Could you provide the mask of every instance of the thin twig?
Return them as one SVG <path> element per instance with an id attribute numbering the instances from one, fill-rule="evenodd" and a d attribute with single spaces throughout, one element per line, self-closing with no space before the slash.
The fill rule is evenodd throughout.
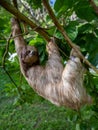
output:
<path id="1" fill-rule="evenodd" d="M 7 41 L 6 48 L 5 52 L 2 59 L 2 66 L 6 74 L 7 74 L 11 81 L 15 86 L 15 87 L 19 87 L 17 85 L 9 73 L 6 69 L 5 65 L 6 59 L 8 53 L 10 40 L 12 35 L 11 33 L 10 36 Z"/>
<path id="2" fill-rule="evenodd" d="M 66 58 L 70 59 L 69 55 L 68 57 L 66 53 L 62 51 L 63 50 L 59 48 L 59 50 Z"/>
<path id="3" fill-rule="evenodd" d="M 17 37 L 27 35 L 29 32 L 24 33 L 26 32 L 20 34 L 13 36 L 15 37 L 11 37 L 11 39 L 13 39 Z M 33 30 L 33 31 L 37 29 L 35 28 L 37 28 L 39 27 L 35 27 Z M 31 29 L 31 31 L 32 31 L 32 30 Z"/>
<path id="4" fill-rule="evenodd" d="M 6 57 L 8 53 L 10 40 L 12 35 L 11 33 L 10 36 L 7 41 L 6 48 L 2 61 L 2 65 L 5 69 L 5 63 Z"/>
<path id="5" fill-rule="evenodd" d="M 26 33 L 22 33 L 17 35 L 16 35 L 13 37 L 10 38 L 13 39 L 17 37 L 26 35 Z"/>
<path id="6" fill-rule="evenodd" d="M 86 59 L 85 58 L 82 54 L 77 48 L 74 43 L 71 42 L 73 41 L 71 41 L 63 27 L 61 26 L 56 17 L 48 2 L 47 0 L 42 0 L 43 4 L 47 10 L 49 15 L 50 15 L 51 18 L 57 28 L 62 34 L 67 42 L 70 46 L 70 47 L 74 48 L 77 53 L 78 53 L 80 57 L 84 62 L 86 64 L 91 68 L 97 73 L 98 73 L 98 71 L 95 66 L 94 66 Z"/>

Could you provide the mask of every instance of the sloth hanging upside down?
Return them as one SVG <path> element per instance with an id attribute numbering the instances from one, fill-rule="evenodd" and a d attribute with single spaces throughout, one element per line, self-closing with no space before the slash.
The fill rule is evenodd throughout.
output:
<path id="1" fill-rule="evenodd" d="M 20 28 L 16 19 L 14 17 L 11 21 L 12 25 L 12 36 L 13 34 L 16 49 L 19 59 L 21 71 L 23 74 L 25 78 L 32 88 L 41 96 L 55 104 L 59 106 L 65 106 L 74 109 L 78 110 L 80 107 L 86 104 L 90 104 L 93 102 L 92 101 L 91 97 L 87 94 L 85 89 L 83 85 L 83 76 L 85 72 L 85 69 L 82 64 L 78 55 L 75 51 L 73 48 L 70 55 L 70 59 L 68 61 L 66 66 L 64 68 L 61 62 L 60 54 L 57 46 L 53 38 L 50 41 L 46 46 L 48 54 L 48 60 L 45 66 L 43 66 L 39 65 L 39 59 L 37 49 L 33 46 L 27 46 L 22 36 L 21 35 L 16 37 L 14 36 L 21 34 Z"/>

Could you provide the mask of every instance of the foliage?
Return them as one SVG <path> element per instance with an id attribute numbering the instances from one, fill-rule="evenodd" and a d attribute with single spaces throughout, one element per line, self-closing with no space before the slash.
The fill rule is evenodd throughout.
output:
<path id="1" fill-rule="evenodd" d="M 1 99 L 0 97 L 1 103 L 0 107 L 1 111 L 0 114 L 2 115 L 0 127 L 2 125 L 1 130 L 5 129 L 12 130 L 16 129 L 20 130 L 21 129 L 25 130 L 26 129 L 45 130 L 45 129 L 49 130 L 51 129 L 62 130 L 66 128 L 66 130 L 97 130 L 98 128 L 98 74 L 95 73 L 87 67 L 89 71 L 85 77 L 85 85 L 87 90 L 94 99 L 94 103 L 91 107 L 85 106 L 78 112 L 73 111 L 62 107 L 58 108 L 49 103 L 38 96 L 31 89 L 21 75 L 19 68 L 18 58 L 16 56 L 10 60 L 9 59 L 15 52 L 14 44 L 13 39 L 10 40 L 10 44 L 7 57 L 6 56 L 6 61 L 5 65 L 7 70 L 16 84 L 16 87 L 5 72 L 2 67 L 2 62 L 3 56 L 5 52 L 7 40 L 11 32 L 10 19 L 12 15 L 0 7 L 0 81 Z M 81 47 L 82 52 L 94 66 L 98 67 L 98 14 L 96 14 L 94 8 L 90 4 L 88 0 L 49 0 L 50 3 L 55 14 L 59 21 L 66 31 L 68 35 L 73 42 Z M 54 25 L 51 19 L 48 15 L 47 12 L 43 12 L 43 6 L 41 5 L 41 1 L 32 0 L 27 0 L 28 5 L 34 10 L 34 13 L 39 7 L 41 12 L 35 15 L 34 16 L 40 26 L 44 28 L 49 35 L 57 37 L 59 39 L 58 44 L 59 48 L 69 57 L 70 49 L 65 40 L 61 34 Z M 46 43 L 44 39 L 38 34 L 32 30 L 28 25 L 29 34 L 24 37 L 28 44 L 34 45 L 38 48 L 40 57 L 41 64 L 44 65 L 47 58 L 46 48 L 45 47 Z M 20 11 L 26 15 L 31 18 L 30 14 L 18 0 Z M 68 59 L 61 51 L 61 54 L 63 63 Z M 97 5 L 98 5 L 97 0 L 94 0 Z M 40 15 L 37 20 L 37 16 Z M 32 105 L 27 103 L 32 103 Z M 11 123 L 14 122 L 14 124 Z"/>
<path id="2" fill-rule="evenodd" d="M 21 130 L 21 129 L 28 130 L 32 129 L 37 130 L 46 130 L 44 129 L 50 130 L 54 129 L 59 130 L 93 130 L 91 129 L 96 130 L 98 129 L 98 112 L 93 111 L 91 106 L 89 107 L 86 106 L 84 107 L 78 112 L 62 107 L 57 107 L 45 100 L 42 100 L 39 96 L 35 94 L 35 98 L 33 98 L 32 103 L 33 104 L 27 104 L 27 103 L 20 105 L 13 105 L 14 99 L 17 97 L 6 97 L 4 92 L 2 91 L 0 91 L 0 101 L 1 99 L 0 106 L 0 116 L 1 114 L 0 121 L 0 129 L 3 130 L 5 129 L 10 130 L 10 129 L 12 130 L 16 129 Z M 0 84 L 2 86 L 4 86 L 5 83 L 4 82 L 0 82 L 3 84 Z M 7 82 L 9 81 L 8 77 L 6 77 Z"/>

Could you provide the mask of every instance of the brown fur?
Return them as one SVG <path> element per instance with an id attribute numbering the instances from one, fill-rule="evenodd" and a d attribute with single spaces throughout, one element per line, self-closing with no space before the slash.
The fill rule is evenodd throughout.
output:
<path id="1" fill-rule="evenodd" d="M 60 106 L 65 106 L 78 110 L 82 105 L 91 103 L 92 102 L 91 97 L 87 94 L 85 89 L 83 86 L 83 76 L 85 72 L 85 70 L 79 58 L 77 53 L 72 49 L 70 57 L 71 58 L 68 62 L 66 66 L 67 67 L 63 67 L 57 45 L 56 45 L 54 40 L 53 39 L 47 44 L 48 60 L 45 66 L 35 65 L 33 65 L 32 60 L 33 62 L 33 57 L 29 60 L 32 62 L 25 62 L 26 66 L 29 66 L 25 71 L 22 59 L 24 56 L 24 61 L 25 61 L 27 56 L 26 53 L 29 47 L 30 46 L 26 46 L 26 44 L 22 36 L 19 36 L 14 39 L 17 53 L 19 57 L 21 70 L 24 76 L 30 85 L 38 94 L 52 102 L 52 103 L 57 105 Z M 20 33 L 20 29 L 16 20 L 14 18 L 12 21 L 12 32 L 13 36 L 14 36 Z M 26 50 L 24 52 L 24 46 Z M 33 46 L 32 49 L 34 49 Z M 20 55 L 22 54 L 23 56 Z"/>
<path id="2" fill-rule="evenodd" d="M 37 49 L 33 46 L 28 46 L 30 45 L 26 46 L 22 49 L 21 54 L 21 56 L 22 66 L 26 76 L 27 76 L 27 72 L 29 68 L 37 64 L 38 66 L 39 60 L 38 53 Z"/>

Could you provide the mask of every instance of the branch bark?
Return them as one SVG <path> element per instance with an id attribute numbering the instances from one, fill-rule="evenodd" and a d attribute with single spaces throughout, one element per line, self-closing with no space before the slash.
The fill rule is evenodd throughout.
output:
<path id="1" fill-rule="evenodd" d="M 97 7 L 93 0 L 89 0 L 90 2 L 90 3 L 94 9 L 97 15 L 98 15 L 98 5 Z"/>
<path id="2" fill-rule="evenodd" d="M 43 3 L 48 12 L 48 13 L 50 16 L 52 20 L 57 28 L 62 34 L 69 45 L 76 50 L 76 51 L 79 55 L 80 57 L 84 62 L 86 64 L 91 68 L 97 73 L 98 73 L 98 71 L 95 66 L 94 66 L 86 59 L 85 58 L 82 54 L 77 48 L 74 43 L 71 42 L 73 41 L 71 41 L 63 27 L 61 26 L 56 17 L 48 2 L 47 0 L 42 0 Z"/>
<path id="3" fill-rule="evenodd" d="M 23 21 L 28 25 L 30 25 L 30 27 L 40 34 L 40 35 L 44 37 L 45 40 L 49 42 L 50 40 L 50 36 L 49 35 L 45 30 L 38 26 L 34 23 L 32 23 L 34 22 L 29 19 L 15 8 L 15 7 L 5 0 L 0 0 L 0 5 L 8 11 L 19 19 Z"/>

